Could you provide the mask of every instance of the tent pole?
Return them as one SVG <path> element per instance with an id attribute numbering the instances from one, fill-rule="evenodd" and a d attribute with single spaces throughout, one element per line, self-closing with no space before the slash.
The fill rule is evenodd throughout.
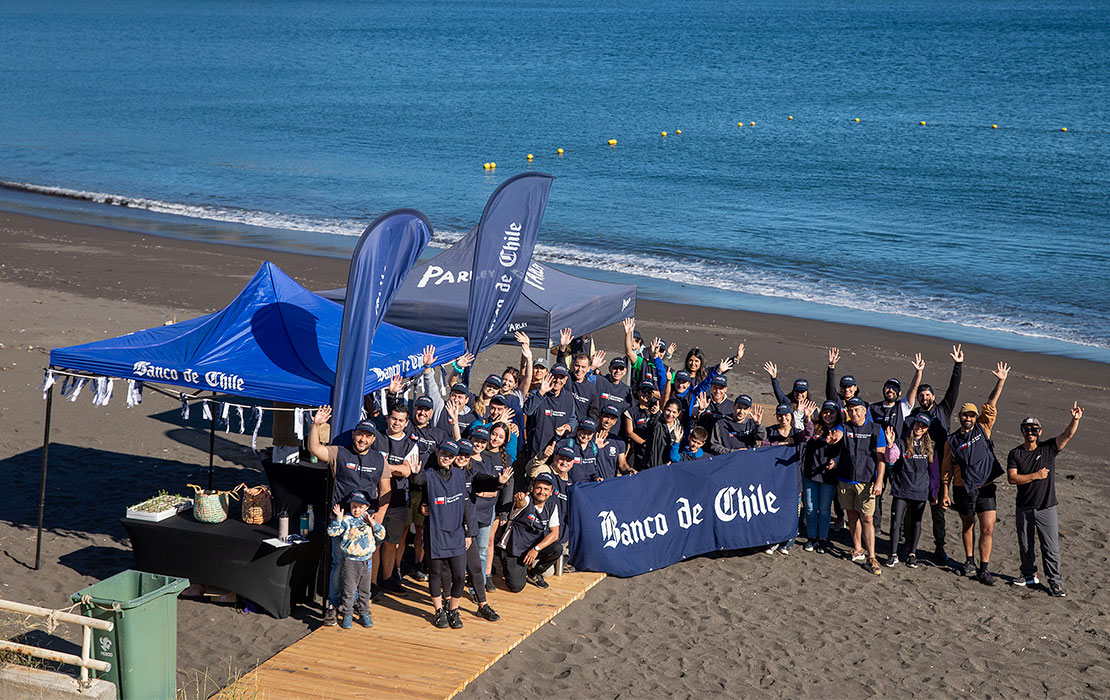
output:
<path id="1" fill-rule="evenodd" d="M 35 561 L 34 570 L 40 569 L 42 535 L 48 459 L 48 450 L 50 438 L 53 390 L 53 385 L 47 391 L 46 401 L 40 484 Z"/>
<path id="2" fill-rule="evenodd" d="M 213 488 L 214 449 L 215 433 L 215 426 L 216 424 L 215 415 L 213 411 L 210 421 L 210 448 L 209 455 L 208 478 L 208 489 L 210 492 Z"/>

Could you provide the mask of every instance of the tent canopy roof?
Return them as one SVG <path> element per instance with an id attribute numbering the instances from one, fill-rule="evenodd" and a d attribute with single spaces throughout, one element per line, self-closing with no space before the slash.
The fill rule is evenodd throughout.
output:
<path id="1" fill-rule="evenodd" d="M 343 307 L 307 290 L 270 262 L 265 262 L 235 299 L 221 311 L 171 325 L 147 329 L 119 337 L 50 351 L 50 366 L 102 375 L 303 405 L 329 404 L 337 359 Z M 365 386 L 367 393 L 388 385 L 391 375 L 412 376 L 422 371 L 422 347 L 433 344 L 440 358 L 454 358 L 466 351 L 463 339 L 405 330 L 383 322 L 376 334 Z"/>

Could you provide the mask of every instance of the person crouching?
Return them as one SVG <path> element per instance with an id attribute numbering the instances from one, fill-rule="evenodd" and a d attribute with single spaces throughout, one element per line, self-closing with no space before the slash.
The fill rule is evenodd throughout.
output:
<path id="1" fill-rule="evenodd" d="M 551 474 L 539 473 L 533 480 L 530 495 L 522 492 L 515 494 L 513 507 L 505 533 L 500 543 L 500 555 L 505 582 L 509 592 L 518 593 L 523 589 L 527 580 L 540 588 L 548 588 L 542 572 L 555 563 L 562 554 L 563 548 L 559 541 L 560 521 L 557 505 L 551 498 L 553 491 L 553 479 Z"/>
<path id="2" fill-rule="evenodd" d="M 327 535 L 340 538 L 340 547 L 343 557 L 340 569 L 342 591 L 340 604 L 341 618 L 339 625 L 344 629 L 351 629 L 356 611 L 361 626 L 368 628 L 373 626 L 370 610 L 370 573 L 367 562 L 372 557 L 377 545 L 385 539 L 385 528 L 369 517 L 370 499 L 364 492 L 355 491 L 346 498 L 349 514 L 344 514 L 343 508 L 338 503 L 333 506 L 333 518 L 327 527 Z"/>

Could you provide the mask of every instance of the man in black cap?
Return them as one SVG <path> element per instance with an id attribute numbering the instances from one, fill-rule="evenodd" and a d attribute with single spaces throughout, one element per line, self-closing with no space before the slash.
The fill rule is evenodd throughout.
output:
<path id="1" fill-rule="evenodd" d="M 886 381 L 882 391 L 883 399 L 881 403 L 872 403 L 869 407 L 870 418 L 883 428 L 890 427 L 896 439 L 904 437 L 906 429 L 906 421 L 912 410 L 914 398 L 920 383 L 925 364 L 919 352 L 912 362 L 915 373 L 909 389 L 906 393 L 906 398 L 901 398 L 901 382 L 896 378 L 891 378 Z"/>
<path id="2" fill-rule="evenodd" d="M 402 595 L 405 591 L 400 579 L 400 557 L 410 522 L 411 504 L 409 494 L 409 477 L 420 469 L 418 441 L 408 429 L 408 410 L 403 402 L 396 402 L 389 412 L 383 452 L 391 472 L 391 498 L 383 524 L 386 531 L 386 538 L 381 547 L 381 567 L 380 588 Z"/>
<path id="3" fill-rule="evenodd" d="M 645 463 L 647 448 L 647 439 L 650 429 L 650 423 L 652 416 L 659 412 L 659 405 L 654 395 L 654 384 L 646 381 L 640 384 L 635 395 L 633 402 L 624 414 L 624 435 L 629 443 L 632 460 L 632 467 L 638 469 L 640 465 Z"/>
<path id="4" fill-rule="evenodd" d="M 958 400 L 961 381 L 964 356 L 961 345 L 953 345 L 950 355 L 954 362 L 948 386 L 941 400 L 937 401 L 932 385 L 920 384 L 917 390 L 917 399 L 915 411 L 927 414 L 931 419 L 929 434 L 935 448 L 942 453 L 949 433 L 951 415 Z M 946 553 L 946 528 L 945 509 L 939 501 L 930 500 L 930 509 L 935 550 L 933 559 L 937 564 L 946 565 L 953 563 Z"/>
<path id="5" fill-rule="evenodd" d="M 632 403 L 632 391 L 629 385 L 624 382 L 627 374 L 627 358 L 617 356 L 611 359 L 609 363 L 609 372 L 607 376 L 597 378 L 595 385 L 598 396 L 598 405 L 602 409 L 606 406 L 615 406 L 619 415 L 623 414 Z"/>
<path id="6" fill-rule="evenodd" d="M 376 436 L 376 431 L 371 421 L 361 421 L 352 431 L 349 447 L 334 441 L 332 445 L 321 445 L 320 428 L 331 419 L 331 406 L 320 406 L 314 415 L 312 428 L 309 432 L 308 443 L 309 452 L 329 466 L 334 484 L 332 495 L 328 507 L 329 511 L 349 494 L 355 491 L 365 492 L 371 501 L 372 517 L 379 525 L 384 522 L 390 499 L 390 473 L 382 452 L 372 449 Z M 343 560 L 343 556 L 338 538 L 331 538 L 331 563 L 327 606 L 325 610 L 324 624 L 330 626 L 337 625 L 336 610 L 340 602 L 341 590 L 339 570 Z M 371 581 L 379 558 L 376 549 L 371 566 Z"/>
<path id="7" fill-rule="evenodd" d="M 468 388 L 464 383 L 458 382 L 453 385 L 441 412 L 435 421 L 436 426 L 446 431 L 455 439 L 459 439 L 469 426 L 477 417 L 472 408 L 472 398 Z"/>
<path id="8" fill-rule="evenodd" d="M 828 363 L 826 379 L 826 400 L 836 401 L 841 410 L 845 412 L 847 401 L 857 396 L 859 392 L 857 383 L 853 375 L 843 375 L 837 384 L 835 378 L 835 369 L 840 357 L 839 348 L 829 348 L 828 355 Z M 839 390 L 835 387 L 839 386 Z"/>
<path id="9" fill-rule="evenodd" d="M 757 448 L 763 440 L 760 424 L 762 419 L 762 407 L 756 407 L 754 411 L 751 397 L 741 393 L 733 402 L 734 415 L 730 417 L 722 417 L 715 422 L 712 432 L 708 432 L 709 438 L 706 450 L 709 454 L 719 455 L 739 450 Z M 707 403 L 703 394 L 702 403 Z"/>
<path id="10" fill-rule="evenodd" d="M 530 458 L 540 452 L 550 443 L 558 438 L 569 436 L 577 425 L 576 401 L 571 393 L 565 389 L 570 373 L 564 365 L 556 365 L 543 378 L 539 386 L 539 390 L 530 394 L 524 404 L 522 411 L 530 418 L 526 450 L 526 457 Z"/>
<path id="11" fill-rule="evenodd" d="M 867 403 L 854 396 L 847 401 L 848 418 L 843 425 L 842 449 L 837 469 L 838 485 L 837 497 L 842 507 L 847 513 L 852 543 L 851 558 L 853 562 L 864 563 L 867 570 L 876 575 L 881 574 L 874 547 L 875 535 L 874 515 L 876 497 L 881 494 L 884 487 L 886 442 L 884 432 L 878 425 L 867 419 Z"/>
<path id="12" fill-rule="evenodd" d="M 437 446 L 449 439 L 448 432 L 433 425 L 434 405 L 433 399 L 428 396 L 420 396 L 413 402 L 412 419 L 410 426 L 410 434 L 418 448 L 418 464 L 423 468 L 436 458 Z M 415 566 L 409 575 L 417 581 L 427 581 L 423 532 L 425 517 L 422 513 L 423 495 L 421 490 L 410 491 L 410 518 L 415 528 L 414 541 Z"/>
<path id="13" fill-rule="evenodd" d="M 551 499 L 553 479 L 550 474 L 540 473 L 533 480 L 530 494 L 519 492 L 514 497 L 513 508 L 509 515 L 509 521 L 499 545 L 502 568 L 506 585 L 509 591 L 515 593 L 522 591 L 527 579 L 540 588 L 548 588 L 542 572 L 554 564 L 562 554 L 563 549 L 559 541 L 561 523 L 556 505 Z"/>
<path id="14" fill-rule="evenodd" d="M 712 379 L 708 395 L 708 402 L 703 401 L 699 404 L 698 397 L 695 397 L 695 404 L 693 408 L 693 417 L 698 425 L 704 427 L 709 435 L 713 436 L 716 423 L 723 418 L 729 417 L 735 414 L 734 402 L 727 398 L 728 378 L 723 374 L 719 374 Z"/>
<path id="15" fill-rule="evenodd" d="M 978 520 L 980 532 L 978 550 L 981 558 L 975 578 L 985 585 L 993 586 L 997 583 L 988 568 L 993 542 L 993 532 L 996 519 L 996 486 L 992 481 L 1003 473 L 994 454 L 992 433 L 997 414 L 996 403 L 1002 392 L 1010 367 L 1001 361 L 993 373 L 997 381 L 988 399 L 983 405 L 982 412 L 972 403 L 964 403 L 959 413 L 960 427 L 949 435 L 946 441 L 941 469 L 941 502 L 944 507 L 953 506 L 961 518 L 966 562 L 955 566 L 957 573 L 968 574 L 974 565 L 974 528 Z"/>
<path id="16" fill-rule="evenodd" d="M 1025 418 L 1020 426 L 1024 444 L 1010 450 L 1007 461 L 1008 481 L 1017 486 L 1016 520 L 1021 561 L 1021 578 L 1014 581 L 1015 585 L 1028 587 L 1038 583 L 1034 542 L 1034 537 L 1039 538 L 1042 560 L 1050 594 L 1054 597 L 1066 597 L 1060 570 L 1059 532 L 1055 480 L 1055 458 L 1077 431 L 1084 411 L 1076 402 L 1071 410 L 1071 420 L 1062 434 L 1045 442 L 1039 441 L 1042 430 L 1039 420 L 1034 417 Z"/>
<path id="17" fill-rule="evenodd" d="M 616 406 L 605 406 L 601 412 L 600 424 L 593 440 L 598 448 L 597 461 L 598 472 L 602 479 L 611 478 L 630 471 L 627 461 L 627 442 L 612 435 L 620 418 Z"/>

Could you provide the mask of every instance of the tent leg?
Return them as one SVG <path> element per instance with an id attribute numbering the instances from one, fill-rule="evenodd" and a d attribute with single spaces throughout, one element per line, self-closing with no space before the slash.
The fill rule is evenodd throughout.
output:
<path id="1" fill-rule="evenodd" d="M 35 561 L 34 569 L 38 570 L 40 566 L 42 537 L 48 458 L 48 450 L 50 439 L 53 390 L 52 385 L 48 390 L 46 400 L 40 483 Z"/>
<path id="2" fill-rule="evenodd" d="M 215 415 L 213 412 L 210 422 L 210 446 L 208 472 L 208 485 L 207 487 L 209 491 L 213 490 L 214 449 L 215 433 L 215 426 L 216 424 Z"/>

